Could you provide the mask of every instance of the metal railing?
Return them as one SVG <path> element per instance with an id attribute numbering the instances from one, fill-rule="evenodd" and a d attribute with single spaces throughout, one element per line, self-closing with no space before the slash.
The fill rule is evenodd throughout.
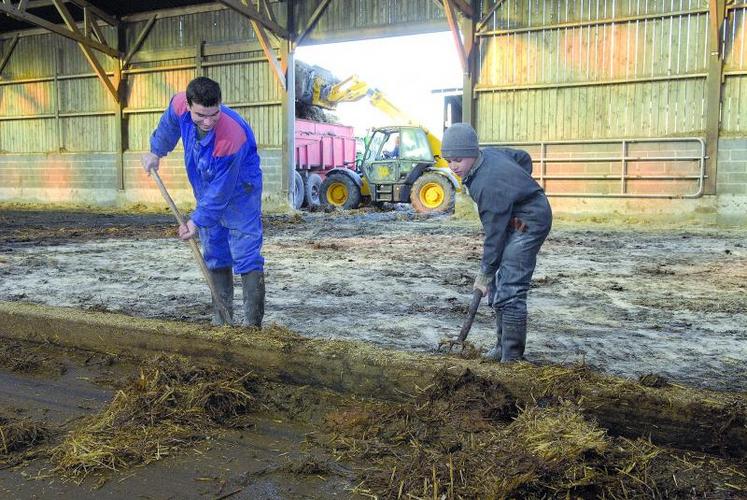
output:
<path id="1" fill-rule="evenodd" d="M 534 175 L 548 196 L 598 198 L 660 198 L 669 199 L 701 197 L 704 193 L 705 174 L 706 147 L 704 139 L 697 137 L 685 137 L 683 138 L 652 138 L 608 139 L 501 143 L 481 143 L 481 146 L 539 147 L 539 158 L 533 158 L 534 164 L 539 163 L 539 171 Z M 628 167 L 630 162 L 698 162 L 698 174 L 664 175 L 650 175 L 628 174 Z M 554 181 L 619 181 L 620 191 L 615 193 L 585 193 L 547 192 L 547 180 Z M 629 145 L 643 143 L 692 143 L 700 149 L 699 155 L 682 155 L 632 156 L 629 152 Z M 548 146 L 611 144 L 620 143 L 620 156 L 585 156 L 547 157 Z M 694 192 L 685 194 L 675 193 L 661 193 L 657 194 L 629 192 L 628 181 L 684 181 L 694 181 L 696 188 Z M 620 162 L 620 174 L 585 174 L 581 175 L 563 174 L 547 174 L 547 164 L 575 163 L 615 163 Z"/>

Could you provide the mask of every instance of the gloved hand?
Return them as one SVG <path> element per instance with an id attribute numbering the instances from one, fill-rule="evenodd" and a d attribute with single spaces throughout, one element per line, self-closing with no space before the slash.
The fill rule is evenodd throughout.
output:
<path id="1" fill-rule="evenodd" d="M 493 281 L 493 277 L 491 275 L 484 273 L 481 270 L 477 275 L 472 289 L 478 289 L 482 292 L 483 296 L 487 296 L 488 288 L 489 284 Z"/>
<path id="2" fill-rule="evenodd" d="M 179 226 L 178 231 L 178 235 L 181 240 L 186 241 L 194 237 L 197 232 L 197 227 L 191 219 L 184 224 Z"/>
<path id="3" fill-rule="evenodd" d="M 141 163 L 146 173 L 150 175 L 152 170 L 158 171 L 159 167 L 160 157 L 150 152 L 145 152 L 141 157 Z"/>

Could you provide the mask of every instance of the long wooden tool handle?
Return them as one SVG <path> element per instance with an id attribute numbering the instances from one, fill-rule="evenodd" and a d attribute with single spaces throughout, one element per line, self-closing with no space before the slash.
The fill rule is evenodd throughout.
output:
<path id="1" fill-rule="evenodd" d="M 229 312 L 221 297 L 217 292 L 216 288 L 197 243 L 192 237 L 188 242 L 193 254 L 208 285 L 213 299 L 218 306 L 219 312 L 225 323 L 231 324 L 231 317 Z M 167 190 L 160 177 L 157 170 L 151 170 L 150 172 L 156 183 L 163 197 L 169 206 L 179 225 L 185 225 L 184 219 Z"/>
<path id="2" fill-rule="evenodd" d="M 466 338 L 470 330 L 477 312 L 480 303 L 483 296 L 482 292 L 478 289 L 474 289 L 473 294 L 468 313 L 467 317 L 465 321 L 457 339 L 459 342 L 463 342 Z"/>

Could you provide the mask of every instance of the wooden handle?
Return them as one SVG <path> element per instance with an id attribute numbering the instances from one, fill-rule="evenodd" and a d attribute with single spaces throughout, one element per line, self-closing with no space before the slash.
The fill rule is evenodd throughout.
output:
<path id="1" fill-rule="evenodd" d="M 228 324 L 232 323 L 230 314 L 220 295 L 217 292 L 216 288 L 197 243 L 192 237 L 187 241 L 194 257 L 197 262 L 204 277 L 210 289 L 212 297 L 217 305 L 224 322 Z M 151 170 L 150 173 L 157 185 L 163 197 L 169 206 L 179 225 L 185 225 L 184 219 L 163 183 L 157 170 Z"/>
<path id="2" fill-rule="evenodd" d="M 470 330 L 474 320 L 478 308 L 480 303 L 483 296 L 482 291 L 478 289 L 473 289 L 473 296 L 470 305 L 467 317 L 459 334 L 458 339 L 459 342 L 463 342 L 466 338 Z"/>

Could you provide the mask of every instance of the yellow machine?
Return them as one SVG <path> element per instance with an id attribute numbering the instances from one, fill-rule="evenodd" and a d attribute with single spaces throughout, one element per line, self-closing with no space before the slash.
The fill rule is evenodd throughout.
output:
<path id="1" fill-rule="evenodd" d="M 460 188 L 460 181 L 447 167 L 446 161 L 440 157 L 441 141 L 426 128 L 415 123 L 381 92 L 354 76 L 341 81 L 336 79 L 327 71 L 317 66 L 310 67 L 300 62 L 296 67 L 297 99 L 303 103 L 328 109 L 335 109 L 340 102 L 353 102 L 367 97 L 371 105 L 387 114 L 397 125 L 374 129 L 369 138 L 366 149 L 355 171 L 348 169 L 335 169 L 329 172 L 320 189 L 320 200 L 322 204 L 346 208 L 357 208 L 367 195 L 373 203 L 392 202 L 411 203 L 418 212 L 443 212 L 452 210 L 456 193 Z"/>

